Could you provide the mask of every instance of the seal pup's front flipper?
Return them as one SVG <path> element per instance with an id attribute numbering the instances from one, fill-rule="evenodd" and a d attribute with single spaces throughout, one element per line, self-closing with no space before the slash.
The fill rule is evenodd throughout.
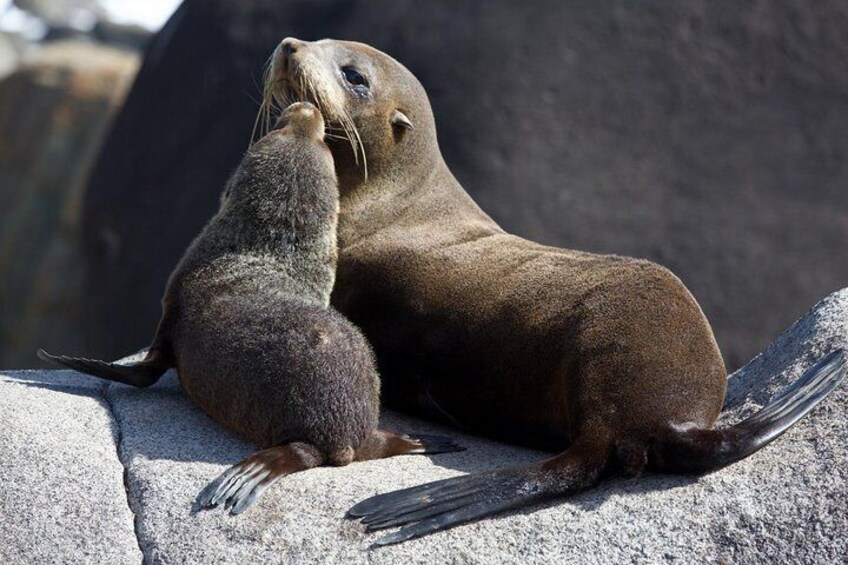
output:
<path id="1" fill-rule="evenodd" d="M 91 359 L 52 355 L 39 348 L 37 355 L 42 360 L 107 380 L 142 388 L 151 386 L 172 366 L 159 349 L 151 349 L 143 360 L 136 363 L 124 365 Z"/>
<path id="2" fill-rule="evenodd" d="M 316 467 L 326 463 L 343 466 L 354 460 L 359 461 L 382 458 L 403 454 L 429 454 L 444 453 L 465 450 L 448 437 L 432 435 L 407 436 L 376 429 L 355 452 L 348 447 L 326 457 L 313 445 L 300 442 L 291 443 L 258 451 L 227 470 L 201 491 L 195 503 L 202 508 L 213 508 L 222 504 L 234 515 L 242 513 L 277 480 L 284 476 Z"/>
<path id="3" fill-rule="evenodd" d="M 306 443 L 295 442 L 262 450 L 255 453 L 228 469 L 201 491 L 195 503 L 202 508 L 214 508 L 221 504 L 233 515 L 242 513 L 277 480 L 286 475 L 316 467 L 324 463 L 324 457 L 316 447 Z"/>
<path id="4" fill-rule="evenodd" d="M 591 486 L 597 481 L 609 457 L 609 449 L 598 450 L 597 445 L 577 441 L 572 448 L 551 459 L 537 463 L 451 478 L 372 497 L 361 502 L 350 509 L 347 518 L 361 518 L 368 532 L 404 525 L 401 530 L 375 541 L 372 547 L 390 545 L 456 526 L 467 522 L 546 499 L 571 494 Z"/>

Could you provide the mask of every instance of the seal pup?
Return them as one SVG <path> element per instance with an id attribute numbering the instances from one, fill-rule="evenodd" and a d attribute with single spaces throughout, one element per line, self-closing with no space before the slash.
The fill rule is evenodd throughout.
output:
<path id="1" fill-rule="evenodd" d="M 462 449 L 447 438 L 436 436 L 405 436 L 377 429 L 379 410 L 379 380 L 370 346 L 357 327 L 328 306 L 335 273 L 338 194 L 332 156 L 324 141 L 324 120 L 316 108 L 308 102 L 288 106 L 277 128 L 251 146 L 223 192 L 221 208 L 192 243 L 169 279 L 163 300 L 163 314 L 146 359 L 128 366 L 38 352 L 41 358 L 109 380 L 140 387 L 152 386 L 169 367 L 176 367 L 182 388 L 211 418 L 262 449 L 227 470 L 201 492 L 196 502 L 204 508 L 224 504 L 234 515 L 242 512 L 279 477 L 325 464 L 337 465 L 407 453 L 440 453 Z"/>
<path id="2" fill-rule="evenodd" d="M 442 160 L 427 94 L 413 74 L 386 54 L 362 43 L 328 40 L 308 42 L 287 38 L 276 48 L 267 89 L 278 100 L 307 99 L 317 104 L 330 125 L 346 130 L 349 143 L 329 140 L 340 184 L 339 263 L 332 303 L 363 330 L 376 350 L 386 403 L 401 410 L 443 416 L 474 432 L 562 453 L 539 463 L 469 475 L 373 497 L 351 508 L 349 516 L 362 518 L 369 531 L 403 525 L 402 529 L 375 542 L 379 545 L 395 543 L 547 498 L 561 497 L 594 485 L 602 475 L 614 471 L 635 476 L 647 468 L 664 472 L 707 473 L 744 458 L 772 441 L 825 397 L 845 376 L 844 353 L 832 352 L 756 415 L 728 429 L 713 428 L 726 397 L 726 370 L 711 329 L 697 302 L 679 279 L 667 269 L 644 260 L 548 247 L 506 233 L 474 203 Z"/>

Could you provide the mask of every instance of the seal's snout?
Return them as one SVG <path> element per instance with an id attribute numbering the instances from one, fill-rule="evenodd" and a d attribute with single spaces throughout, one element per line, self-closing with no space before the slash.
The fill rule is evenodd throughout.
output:
<path id="1" fill-rule="evenodd" d="M 308 101 L 303 101 L 292 104 L 285 109 L 279 121 L 284 123 L 295 131 L 306 136 L 322 140 L 324 136 L 324 120 L 320 112 L 316 106 Z"/>
<path id="2" fill-rule="evenodd" d="M 287 107 L 285 111 L 291 113 L 296 113 L 303 112 L 308 113 L 317 111 L 317 110 L 313 103 L 309 101 L 302 101 L 291 104 L 289 107 Z"/>
<path id="3" fill-rule="evenodd" d="M 297 40 L 290 38 L 288 38 L 281 43 L 281 50 L 284 57 L 289 57 L 297 51 Z"/>
<path id="4" fill-rule="evenodd" d="M 283 117 L 287 123 L 291 123 L 297 121 L 309 122 L 322 119 L 320 113 L 314 104 L 308 101 L 301 101 L 292 104 L 285 109 L 283 113 Z"/>
<path id="5" fill-rule="evenodd" d="M 292 37 L 287 37 L 280 42 L 272 55 L 269 79 L 271 87 L 270 93 L 279 101 L 287 98 L 296 100 L 307 98 L 304 86 L 305 60 L 309 58 L 307 53 L 308 43 Z"/>
<path id="6" fill-rule="evenodd" d="M 292 37 L 288 37 L 283 39 L 276 50 L 275 65 L 278 69 L 287 70 L 291 66 L 291 62 L 295 55 L 305 47 L 305 43 L 302 41 Z"/>

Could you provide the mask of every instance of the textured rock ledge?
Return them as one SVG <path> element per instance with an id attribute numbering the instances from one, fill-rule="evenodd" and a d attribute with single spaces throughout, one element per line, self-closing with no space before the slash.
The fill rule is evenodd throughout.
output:
<path id="1" fill-rule="evenodd" d="M 117 427 L 103 396 L 105 386 L 96 380 L 84 379 L 72 371 L 19 371 L 0 373 L 0 563 L 138 563 L 142 558 L 134 531 L 133 520 L 123 483 L 123 468 L 116 452 Z"/>
<path id="2" fill-rule="evenodd" d="M 367 551 L 370 539 L 357 523 L 341 519 L 347 507 L 369 495 L 457 474 L 538 459 L 545 454 L 463 435 L 391 413 L 383 415 L 386 428 L 451 433 L 469 447 L 467 452 L 430 457 L 411 456 L 311 471 L 283 479 L 247 514 L 234 519 L 221 511 L 196 511 L 191 507 L 198 490 L 225 468 L 253 449 L 212 423 L 184 397 L 172 374 L 146 392 L 116 385 L 107 386 L 67 372 L 6 372 L 0 378 L 3 458 L 0 464 L 0 556 L 5 563 L 54 561 L 139 562 L 139 546 L 151 563 L 201 562 L 490 563 L 563 562 L 599 563 L 728 561 L 738 563 L 777 561 L 834 563 L 848 555 L 848 413 L 848 386 L 844 383 L 822 405 L 778 441 L 743 462 L 698 480 L 654 475 L 612 482 L 563 502 L 536 507 L 384 549 Z M 731 377 L 725 423 L 732 423 L 760 406 L 822 356 L 835 348 L 848 348 L 848 289 L 829 296 L 776 340 L 767 351 Z M 123 486 L 120 460 L 127 466 L 129 497 L 136 516 L 137 544 Z M 110 406 L 121 433 L 112 435 Z"/>

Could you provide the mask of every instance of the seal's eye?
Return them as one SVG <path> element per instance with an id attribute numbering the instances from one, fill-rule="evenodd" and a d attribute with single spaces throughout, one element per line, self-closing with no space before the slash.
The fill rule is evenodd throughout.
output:
<path id="1" fill-rule="evenodd" d="M 355 87 L 361 87 L 368 88 L 369 85 L 367 80 L 364 75 L 363 75 L 353 67 L 348 66 L 341 69 L 344 77 L 347 82 L 351 85 Z"/>

